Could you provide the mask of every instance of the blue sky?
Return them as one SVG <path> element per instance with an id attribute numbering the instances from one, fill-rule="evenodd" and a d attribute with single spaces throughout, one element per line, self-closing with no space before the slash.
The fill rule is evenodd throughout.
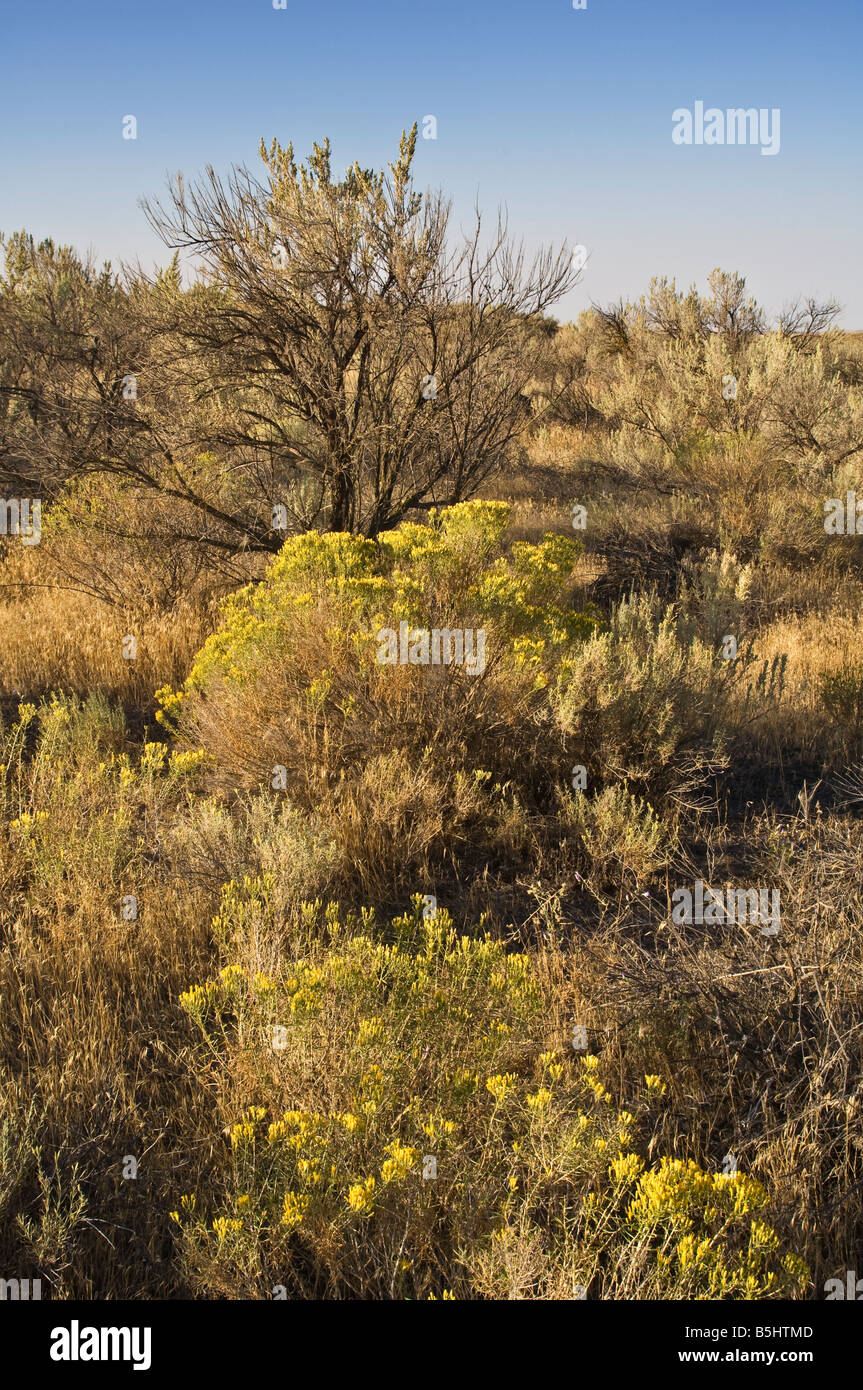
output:
<path id="1" fill-rule="evenodd" d="M 745 273 L 751 292 L 773 312 L 795 295 L 836 296 L 845 307 L 842 326 L 863 330 L 861 137 L 863 0 L 588 0 L 584 11 L 566 0 L 288 0 L 284 11 L 258 0 L 0 0 L 0 230 L 26 229 L 116 260 L 141 258 L 147 266 L 167 258 L 145 221 L 137 199 L 161 192 L 168 171 L 193 176 L 208 162 L 225 171 L 233 162 L 256 165 L 260 137 L 293 140 L 298 156 L 329 134 L 337 170 L 354 160 L 379 167 L 393 156 L 401 129 L 428 114 L 437 118 L 437 140 L 420 140 L 415 167 L 419 186 L 442 186 L 453 196 L 455 221 L 469 217 L 475 198 L 488 214 L 505 203 L 512 231 L 533 247 L 544 241 L 583 243 L 591 253 L 580 284 L 557 309 L 569 319 L 592 302 L 639 295 L 654 274 L 704 286 L 714 265 Z M 672 112 L 698 100 L 709 106 L 781 109 L 781 150 L 774 158 L 755 146 L 677 146 L 671 140 Z M 123 116 L 137 116 L 138 139 L 122 139 Z"/>

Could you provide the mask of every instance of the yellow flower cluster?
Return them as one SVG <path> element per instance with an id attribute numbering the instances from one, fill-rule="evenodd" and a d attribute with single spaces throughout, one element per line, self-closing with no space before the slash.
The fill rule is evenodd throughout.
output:
<path id="1" fill-rule="evenodd" d="M 159 773 L 163 767 L 168 753 L 167 746 L 160 742 L 146 742 L 144 746 L 141 758 L 141 771 L 145 773 Z"/>
<path id="2" fill-rule="evenodd" d="M 688 1233 L 678 1243 L 676 1249 L 677 1256 L 681 1269 L 685 1270 L 688 1266 L 705 1262 L 713 1249 L 710 1238 L 703 1238 L 699 1242 L 694 1234 Z"/>
<path id="3" fill-rule="evenodd" d="M 365 1116 L 370 1117 L 376 1114 L 383 1099 L 384 1087 L 384 1074 L 379 1066 L 373 1065 L 362 1077 L 360 1088 L 361 1097 L 359 1108 Z"/>
<path id="4" fill-rule="evenodd" d="M 186 751 L 172 752 L 169 761 L 169 768 L 172 773 L 179 776 L 189 776 L 215 763 L 215 758 L 204 749 Z"/>
<path id="5" fill-rule="evenodd" d="M 562 1078 L 564 1071 L 563 1065 L 558 1061 L 556 1052 L 552 1051 L 546 1051 L 541 1054 L 538 1060 L 542 1071 L 547 1074 L 550 1080 L 554 1081 L 558 1081 Z"/>
<path id="6" fill-rule="evenodd" d="M 167 685 L 155 691 L 155 698 L 160 707 L 156 712 L 156 721 L 166 726 L 170 725 L 179 713 L 184 696 L 184 691 L 174 691 Z"/>
<path id="7" fill-rule="evenodd" d="M 282 1210 L 281 1225 L 289 1229 L 293 1229 L 301 1223 L 308 1209 L 311 1198 L 308 1194 L 302 1194 L 289 1190 L 284 1196 Z"/>
<path id="8" fill-rule="evenodd" d="M 256 1142 L 259 1127 L 266 1117 L 266 1110 L 262 1107 L 250 1107 L 240 1122 L 230 1128 L 230 1140 L 233 1147 L 239 1148 Z"/>
<path id="9" fill-rule="evenodd" d="M 596 1100 L 611 1105 L 611 1095 L 599 1080 L 596 1074 L 599 1067 L 599 1059 L 593 1055 L 588 1055 L 580 1058 L 583 1073 L 581 1079 L 583 1083 L 593 1094 Z"/>
<path id="10" fill-rule="evenodd" d="M 539 1111 L 547 1109 L 550 1105 L 553 1097 L 551 1091 L 545 1087 L 540 1087 L 536 1093 L 527 1095 L 526 1102 L 529 1108 L 535 1111 Z"/>
<path id="11" fill-rule="evenodd" d="M 270 1124 L 267 1133 L 267 1138 L 270 1143 L 282 1143 L 290 1150 L 298 1152 L 310 1146 L 316 1149 L 324 1148 L 326 1142 L 324 1132 L 328 1124 L 328 1117 L 319 1113 L 293 1110 L 284 1112 L 281 1119 Z"/>
<path id="12" fill-rule="evenodd" d="M 439 1140 L 451 1134 L 455 1131 L 455 1124 L 452 1120 L 445 1119 L 437 1115 L 430 1115 L 428 1119 L 422 1126 L 423 1131 L 431 1140 Z"/>
<path id="13" fill-rule="evenodd" d="M 635 1153 L 621 1154 L 611 1164 L 609 1170 L 610 1175 L 615 1183 L 621 1184 L 634 1182 L 639 1176 L 643 1169 L 643 1162 Z"/>
<path id="14" fill-rule="evenodd" d="M 9 822 L 9 826 L 10 830 L 17 830 L 25 833 L 32 829 L 36 824 L 43 823 L 49 819 L 49 812 L 45 811 L 38 811 L 34 813 L 23 812 L 15 819 Z"/>
<path id="15" fill-rule="evenodd" d="M 208 982 L 204 985 L 195 985 L 180 995 L 180 1006 L 193 1018 L 200 1021 L 213 1010 L 218 1010 L 231 1005 L 237 1000 L 246 981 L 246 974 L 238 964 L 231 964 L 222 969 L 217 980 Z"/>
<path id="16" fill-rule="evenodd" d="M 322 1001 L 322 994 L 326 979 L 324 972 L 317 968 L 306 967 L 301 969 L 296 979 L 288 982 L 288 988 L 290 995 L 290 1008 L 291 1014 L 308 1017 L 316 1013 L 320 1008 Z"/>
<path id="17" fill-rule="evenodd" d="M 376 1017 L 361 1020 L 358 1032 L 357 1041 L 357 1045 L 361 1047 L 367 1045 L 382 1035 L 383 1029 L 382 1019 Z"/>
<path id="18" fill-rule="evenodd" d="M 418 1163 L 420 1155 L 416 1149 L 402 1145 L 396 1140 L 385 1146 L 385 1150 L 390 1156 L 383 1164 L 381 1170 L 381 1177 L 382 1183 L 386 1184 L 403 1179 Z"/>
<path id="19" fill-rule="evenodd" d="M 180 1199 L 180 1207 L 183 1213 L 188 1216 L 193 1216 L 196 1209 L 196 1194 L 192 1193 L 182 1195 Z M 181 1217 L 180 1212 L 175 1210 L 169 1213 L 171 1219 L 178 1224 L 181 1222 Z"/>
<path id="20" fill-rule="evenodd" d="M 742 1216 L 767 1203 L 767 1191 L 756 1180 L 745 1174 L 712 1174 L 704 1170 L 693 1160 L 662 1158 L 659 1167 L 643 1174 L 628 1212 L 630 1219 L 653 1223 L 669 1218 L 686 1218 L 692 1207 L 702 1210 L 708 1220 L 720 1212 L 730 1215 Z"/>
<path id="21" fill-rule="evenodd" d="M 461 1066 L 445 1076 L 445 1080 L 457 1099 L 475 1090 L 480 1083 L 480 1078 L 479 1074 L 465 1067 Z"/>
<path id="22" fill-rule="evenodd" d="M 320 1184 L 321 1180 L 321 1176 L 320 1171 L 313 1159 L 303 1158 L 298 1160 L 297 1166 L 297 1170 L 300 1176 L 308 1185 L 313 1186 Z"/>
<path id="23" fill-rule="evenodd" d="M 486 1088 L 495 1098 L 499 1103 L 504 1100 L 516 1081 L 514 1073 L 495 1074 L 486 1079 Z"/>
<path id="24" fill-rule="evenodd" d="M 215 1218 L 212 1224 L 214 1230 L 220 1243 L 226 1239 L 229 1235 L 236 1233 L 243 1229 L 243 1221 L 239 1219 L 224 1217 Z"/>
<path id="25" fill-rule="evenodd" d="M 362 1182 L 351 1184 L 348 1190 L 348 1205 L 352 1211 L 363 1216 L 368 1216 L 372 1214 L 374 1207 L 374 1195 L 376 1183 L 374 1176 L 369 1176 Z"/>

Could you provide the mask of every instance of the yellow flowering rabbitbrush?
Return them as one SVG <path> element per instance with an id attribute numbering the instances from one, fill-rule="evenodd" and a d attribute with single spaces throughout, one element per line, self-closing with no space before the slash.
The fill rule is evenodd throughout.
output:
<path id="1" fill-rule="evenodd" d="M 304 929 L 262 982 L 258 969 L 227 965 L 217 979 L 184 992 L 181 1003 L 199 1028 L 208 1057 L 244 1058 L 236 1079 L 249 1101 L 228 1125 L 224 1207 L 215 1213 L 181 1212 L 178 1219 L 188 1259 L 226 1262 L 225 1273 L 254 1248 L 262 1268 L 292 1269 L 297 1289 L 349 1293 L 357 1251 L 380 1281 L 379 1296 L 439 1297 L 441 1279 L 460 1296 L 500 1295 L 521 1240 L 543 1252 L 537 1292 L 587 1285 L 610 1296 L 777 1297 L 799 1294 L 807 1273 L 768 1217 L 768 1193 L 752 1177 L 712 1175 L 691 1161 L 661 1159 L 649 1167 L 640 1148 L 662 1096 L 662 1083 L 652 1074 L 626 1106 L 614 1105 L 598 1056 L 574 1056 L 563 1028 L 557 1046 L 549 1046 L 550 994 L 531 959 L 488 935 L 459 935 L 443 908 L 426 920 L 419 894 L 410 913 L 383 924 L 366 911 L 361 922 L 326 908 L 327 936 Z M 250 894 L 267 894 L 261 881 L 225 901 L 224 912 L 244 915 Z M 285 1045 L 275 1057 L 264 1041 L 274 1018 L 284 1019 Z M 302 993 L 314 995 L 314 1006 L 290 1007 Z"/>

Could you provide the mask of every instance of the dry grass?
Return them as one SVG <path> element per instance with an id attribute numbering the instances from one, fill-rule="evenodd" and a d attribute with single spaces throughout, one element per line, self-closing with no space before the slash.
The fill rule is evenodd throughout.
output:
<path id="1" fill-rule="evenodd" d="M 793 367 L 813 401 L 835 410 L 827 449 L 808 453 L 785 438 L 779 387 L 774 422 L 729 436 L 706 385 L 700 439 L 690 438 L 695 369 L 668 356 L 656 399 L 672 448 L 632 423 L 642 341 L 630 374 L 580 327 L 565 339 L 585 354 L 590 427 L 553 419 L 531 438 L 527 460 L 486 490 L 511 504 L 501 557 L 549 532 L 572 538 L 571 503 L 588 507 L 585 547 L 566 579 L 565 604 L 602 614 L 602 630 L 525 668 L 492 643 L 486 676 L 363 667 L 332 594 L 294 623 L 289 605 L 263 626 L 244 682 L 207 666 L 186 706 L 185 739 L 152 745 L 156 687 L 180 687 L 217 622 L 212 584 L 156 604 L 171 575 L 117 604 L 56 586 L 37 554 L 5 548 L 0 602 L 3 832 L 0 839 L 0 1265 L 7 1276 L 44 1278 L 57 1298 L 268 1297 L 279 1281 L 295 1296 L 571 1298 L 581 1284 L 595 1297 L 821 1295 L 824 1281 L 854 1266 L 863 1233 L 863 905 L 863 662 L 859 661 L 863 564 L 859 539 L 824 537 L 820 500 L 841 493 L 834 459 L 855 420 L 812 363 Z M 783 928 L 774 939 L 747 925 L 672 923 L 671 892 L 694 882 L 779 888 Z M 797 1253 L 809 1269 L 757 1262 L 748 1225 L 707 1226 L 728 1152 L 759 1185 L 746 1198 L 775 1235 L 777 1257 Z M 423 579 L 425 599 L 478 624 L 465 596 L 486 565 L 477 549 L 457 567 L 459 582 Z M 465 940 L 435 956 L 414 894 L 433 894 Z M 709 1234 L 721 1265 L 682 1261 L 687 1231 Z M 667 1187 L 672 1159 L 698 1164 L 692 1183 L 710 1202 Z M 765 344 L 745 388 L 756 394 L 786 348 Z M 285 1111 L 297 1112 L 295 1145 L 266 1137 Z M 666 1227 L 631 1214 L 664 1191 Z M 571 1046 L 576 1022 L 597 1062 L 585 1066 Z M 418 1173 L 424 1153 L 441 1159 L 437 1187 Z M 738 636 L 739 657 L 724 663 L 718 648 L 726 632 Z M 584 794 L 569 785 L 574 764 L 589 769 Z M 452 1078 L 460 1067 L 477 1077 L 462 1095 Z M 354 1188 L 376 1177 L 369 1210 Z M 126 635 L 138 637 L 137 660 L 122 659 Z M 286 790 L 270 785 L 274 764 L 286 768 Z M 288 1030 L 281 1051 L 267 1041 L 275 1025 Z M 855 364 L 831 348 L 850 382 Z"/>

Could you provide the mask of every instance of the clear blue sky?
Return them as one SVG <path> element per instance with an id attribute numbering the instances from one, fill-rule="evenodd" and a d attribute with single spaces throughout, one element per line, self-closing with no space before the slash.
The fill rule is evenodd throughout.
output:
<path id="1" fill-rule="evenodd" d="M 863 0 L 588 0 L 584 12 L 562 0 L 290 0 L 285 11 L 260 0 L 0 0 L 0 230 L 26 229 L 114 259 L 166 260 L 137 205 L 139 196 L 162 192 L 166 172 L 196 173 L 208 162 L 225 171 L 233 161 L 256 165 L 259 137 L 292 140 L 299 157 L 329 134 L 338 171 L 354 160 L 379 167 L 393 156 L 401 128 L 432 113 L 438 120 L 438 139 L 419 142 L 415 173 L 421 187 L 442 185 L 454 198 L 456 219 L 468 215 L 476 196 L 487 213 L 506 203 L 512 229 L 530 245 L 567 238 L 591 251 L 581 282 L 557 312 L 571 318 L 591 302 L 641 294 L 653 274 L 701 286 L 714 265 L 746 274 L 750 290 L 773 312 L 794 295 L 835 296 L 844 304 L 843 327 L 863 329 L 861 140 Z M 781 150 L 776 157 L 762 156 L 759 147 L 674 145 L 671 112 L 698 100 L 715 107 L 781 108 Z M 138 140 L 122 139 L 122 118 L 137 116 Z"/>

